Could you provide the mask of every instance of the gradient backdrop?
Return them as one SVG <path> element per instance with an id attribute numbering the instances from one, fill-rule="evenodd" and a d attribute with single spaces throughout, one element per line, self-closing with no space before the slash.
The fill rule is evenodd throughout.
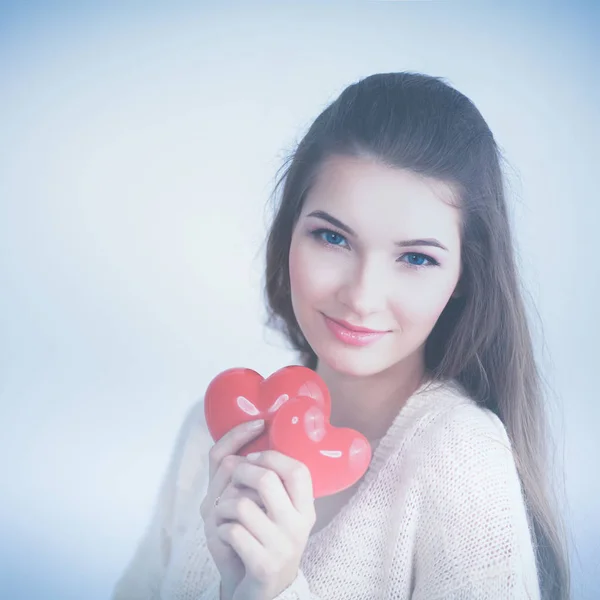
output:
<path id="1" fill-rule="evenodd" d="M 314 117 L 350 82 L 377 71 L 417 70 L 445 77 L 476 102 L 491 126 L 508 160 L 507 176 L 523 277 L 528 289 L 539 356 L 551 389 L 552 416 L 566 470 L 565 510 L 573 544 L 574 599 L 600 598 L 599 438 L 600 396 L 595 378 L 599 353 L 598 191 L 600 11 L 589 2 L 540 3 L 430 2 L 302 2 L 96 3 L 0 2 L 0 476 L 0 597 L 9 600 L 98 600 L 108 598 L 112 585 L 128 561 L 149 514 L 181 420 L 215 374 L 231 366 L 249 366 L 266 374 L 295 360 L 278 337 L 264 332 L 261 289 L 262 245 L 269 214 L 267 202 L 278 167 Z"/>

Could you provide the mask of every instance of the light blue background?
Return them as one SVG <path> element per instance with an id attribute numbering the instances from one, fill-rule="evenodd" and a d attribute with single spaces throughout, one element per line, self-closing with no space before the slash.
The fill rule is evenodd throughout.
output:
<path id="1" fill-rule="evenodd" d="M 377 71 L 417 70 L 445 77 L 475 101 L 491 126 L 509 161 L 507 173 L 523 278 L 544 325 L 531 311 L 539 356 L 552 391 L 552 418 L 559 442 L 557 460 L 566 464 L 567 518 L 573 544 L 574 599 L 600 598 L 598 480 L 600 396 L 595 378 L 599 354 L 598 190 L 599 10 L 590 3 L 372 2 L 302 2 L 199 3 L 184 5 L 50 3 L 0 2 L 0 475 L 0 597 L 15 600 L 94 600 L 108 597 L 146 522 L 181 419 L 215 374 L 231 366 L 249 366 L 266 374 L 295 359 L 277 338 L 262 331 L 261 246 L 269 214 L 265 207 L 280 162 L 319 111 L 351 81 Z"/>

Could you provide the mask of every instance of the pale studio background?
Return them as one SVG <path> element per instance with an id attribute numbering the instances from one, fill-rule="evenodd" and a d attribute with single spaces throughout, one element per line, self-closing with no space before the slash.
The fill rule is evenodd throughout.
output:
<path id="1" fill-rule="evenodd" d="M 215 374 L 230 366 L 248 366 L 267 374 L 296 360 L 262 325 L 262 245 L 268 220 L 267 202 L 279 164 L 315 116 L 350 82 L 377 71 L 416 70 L 445 77 L 474 100 L 490 124 L 511 165 L 508 174 L 523 276 L 544 323 L 533 322 L 545 374 L 554 391 L 553 417 L 567 474 L 568 522 L 577 551 L 573 553 L 574 599 L 600 598 L 600 520 L 598 516 L 599 394 L 593 379 L 598 359 L 598 171 L 599 41 L 599 10 L 586 3 L 505 4 L 446 2 L 249 2 L 184 5 L 107 4 L 0 2 L 0 528 L 0 597 L 12 600 L 106 599 L 144 529 L 181 420 Z"/>

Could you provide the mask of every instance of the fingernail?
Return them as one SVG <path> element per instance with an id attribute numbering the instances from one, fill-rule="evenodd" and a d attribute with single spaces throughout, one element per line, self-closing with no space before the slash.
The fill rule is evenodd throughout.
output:
<path id="1" fill-rule="evenodd" d="M 248 429 L 251 430 L 257 430 L 261 428 L 264 424 L 264 420 L 255 420 L 257 421 L 252 421 L 248 423 Z"/>
<path id="2" fill-rule="evenodd" d="M 249 453 L 246 457 L 248 460 L 253 461 L 257 460 L 260 456 L 261 454 L 261 452 L 252 452 L 254 453 Z"/>

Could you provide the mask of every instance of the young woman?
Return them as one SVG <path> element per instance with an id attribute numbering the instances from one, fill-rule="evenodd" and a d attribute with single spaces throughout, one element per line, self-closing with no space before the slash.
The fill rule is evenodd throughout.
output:
<path id="1" fill-rule="evenodd" d="M 410 72 L 372 75 L 348 87 L 315 121 L 293 154 L 277 187 L 282 197 L 267 241 L 266 290 L 272 325 L 282 328 L 305 364 L 324 378 L 332 397 L 332 425 L 354 428 L 370 439 L 374 452 L 368 471 L 358 483 L 339 494 L 314 500 L 309 471 L 299 462 L 271 450 L 247 459 L 235 453 L 262 430 L 240 425 L 213 445 L 204 422 L 202 402 L 193 407 L 183 426 L 149 526 L 114 593 L 113 600 L 233 599 L 237 600 L 332 599 L 445 600 L 547 598 L 569 598 L 568 564 L 558 516 L 554 511 L 547 477 L 544 404 L 518 279 L 496 142 L 484 119 L 469 99 L 437 78 Z"/>

